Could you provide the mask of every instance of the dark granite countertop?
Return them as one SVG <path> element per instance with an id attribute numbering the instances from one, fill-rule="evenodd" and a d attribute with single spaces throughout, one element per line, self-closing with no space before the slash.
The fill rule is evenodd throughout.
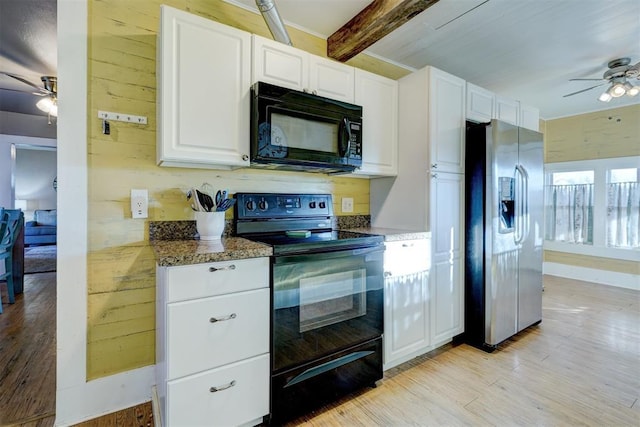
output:
<path id="1" fill-rule="evenodd" d="M 431 233 L 424 231 L 416 231 L 397 229 L 377 227 L 359 227 L 357 228 L 352 228 L 345 230 L 348 231 L 366 234 L 384 235 L 384 240 L 387 242 L 420 239 L 431 239 Z"/>
<path id="2" fill-rule="evenodd" d="M 224 237 L 220 240 L 214 241 L 204 241 L 192 239 L 188 240 L 160 240 L 150 241 L 155 253 L 156 262 L 160 266 L 177 266 L 212 262 L 272 256 L 272 249 L 270 246 L 245 239 L 237 237 Z"/>

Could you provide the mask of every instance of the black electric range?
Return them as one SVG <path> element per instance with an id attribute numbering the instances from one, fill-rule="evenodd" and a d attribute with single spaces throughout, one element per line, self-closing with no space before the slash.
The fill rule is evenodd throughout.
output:
<path id="1" fill-rule="evenodd" d="M 287 194 L 265 193 L 237 193 L 236 197 L 235 218 L 237 235 L 273 246 L 274 255 L 321 252 L 383 245 L 383 236 L 343 231 L 334 229 L 332 197 L 327 194 Z"/>
<path id="2" fill-rule="evenodd" d="M 272 246 L 270 287 L 271 291 L 271 405 L 269 419 L 272 424 L 279 425 L 360 388 L 373 386 L 382 376 L 383 289 L 384 285 L 383 259 L 384 251 L 383 236 L 372 235 L 335 230 L 331 194 L 318 194 L 236 193 L 235 222 L 237 235 Z"/>

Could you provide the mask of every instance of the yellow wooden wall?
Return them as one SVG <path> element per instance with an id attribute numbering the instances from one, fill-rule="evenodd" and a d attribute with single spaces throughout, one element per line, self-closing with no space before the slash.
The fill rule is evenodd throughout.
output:
<path id="1" fill-rule="evenodd" d="M 634 105 L 547 121 L 544 123 L 545 153 L 545 163 L 586 160 L 620 157 L 640 156 L 640 105 Z M 598 269 L 622 273 L 635 274 L 640 274 L 640 267 L 636 262 L 550 251 L 544 251 L 544 261 L 568 265 Z"/>
<path id="2" fill-rule="evenodd" d="M 129 201 L 131 188 L 147 188 L 150 196 L 149 220 L 179 220 L 192 219 L 192 213 L 184 195 L 187 188 L 206 182 L 234 193 L 240 191 L 274 191 L 325 192 L 334 194 L 334 211 L 340 216 L 340 197 L 354 197 L 355 214 L 369 214 L 369 183 L 367 179 L 333 178 L 320 174 L 294 173 L 250 170 L 220 171 L 156 167 L 156 39 L 159 22 L 160 4 L 165 4 L 263 36 L 271 37 L 261 16 L 218 0 L 92 0 L 89 6 L 89 24 L 88 79 L 89 85 L 88 138 L 89 220 L 87 377 L 92 379 L 153 364 L 155 352 L 155 263 L 148 239 L 148 221 L 131 219 Z M 98 109 L 147 116 L 149 125 L 142 126 L 112 121 L 110 135 L 101 134 L 101 122 L 97 117 Z M 361 54 L 349 64 L 396 79 L 407 71 Z M 289 27 L 294 45 L 318 55 L 326 55 L 326 41 Z"/>
<path id="3" fill-rule="evenodd" d="M 545 163 L 633 156 L 640 156 L 640 105 L 636 105 L 545 121 Z"/>

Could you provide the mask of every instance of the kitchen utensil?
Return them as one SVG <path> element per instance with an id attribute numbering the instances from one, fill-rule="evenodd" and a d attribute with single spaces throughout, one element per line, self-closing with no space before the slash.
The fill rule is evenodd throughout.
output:
<path id="1" fill-rule="evenodd" d="M 225 190 L 218 190 L 216 193 L 215 198 L 215 202 L 216 208 L 222 204 L 226 199 L 227 201 L 227 191 Z"/>
<path id="2" fill-rule="evenodd" d="M 237 199 L 224 199 L 218 206 L 217 204 L 216 211 L 219 212 L 223 212 L 230 208 L 235 204 L 236 200 Z"/>

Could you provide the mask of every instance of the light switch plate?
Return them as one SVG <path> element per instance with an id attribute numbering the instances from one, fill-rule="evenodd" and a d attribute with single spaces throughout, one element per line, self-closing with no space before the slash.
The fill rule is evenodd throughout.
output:
<path id="1" fill-rule="evenodd" d="M 148 218 L 148 189 L 131 189 L 131 206 L 132 218 Z"/>
<path id="2" fill-rule="evenodd" d="M 341 201 L 342 201 L 342 212 L 345 213 L 350 213 L 354 211 L 354 202 L 353 198 L 343 197 Z"/>

